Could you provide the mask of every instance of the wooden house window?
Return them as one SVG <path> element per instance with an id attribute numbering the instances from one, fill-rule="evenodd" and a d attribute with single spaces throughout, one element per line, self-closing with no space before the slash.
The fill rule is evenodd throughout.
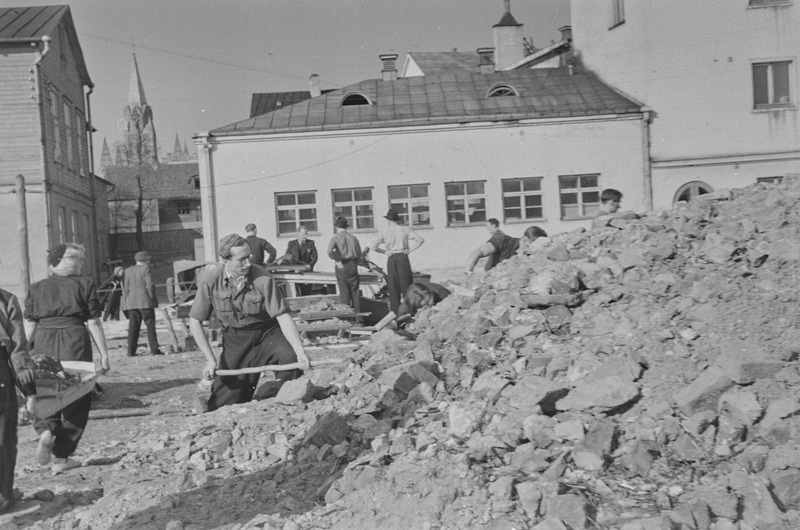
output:
<path id="1" fill-rule="evenodd" d="M 72 111 L 69 102 L 64 97 L 63 102 L 64 120 L 65 138 L 66 142 L 65 147 L 67 157 L 67 168 L 74 170 L 75 166 L 73 135 Z"/>
<path id="2" fill-rule="evenodd" d="M 790 106 L 792 102 L 790 86 L 791 70 L 792 61 L 776 61 L 774 62 L 754 63 L 752 66 L 753 76 L 754 109 Z"/>
<path id="3" fill-rule="evenodd" d="M 48 92 L 49 96 L 53 141 L 53 153 L 54 161 L 60 163 L 62 160 L 61 137 L 61 132 L 59 111 L 58 98 L 57 94 L 51 89 Z"/>
<path id="4" fill-rule="evenodd" d="M 177 201 L 176 203 L 177 215 L 191 215 L 191 205 L 190 201 Z"/>

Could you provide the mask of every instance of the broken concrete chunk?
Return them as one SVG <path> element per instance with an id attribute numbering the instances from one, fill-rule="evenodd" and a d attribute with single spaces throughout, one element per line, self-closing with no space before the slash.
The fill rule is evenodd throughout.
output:
<path id="1" fill-rule="evenodd" d="M 783 419 L 794 415 L 800 412 L 800 401 L 792 397 L 784 397 L 773 402 L 768 406 L 764 417 L 760 423 L 761 430 L 765 432 L 778 425 Z"/>
<path id="2" fill-rule="evenodd" d="M 539 405 L 544 412 L 551 412 L 555 410 L 554 403 L 560 399 L 568 393 L 568 388 L 566 385 L 549 380 L 542 377 L 534 376 L 528 376 L 517 381 L 515 385 L 507 387 L 500 394 L 509 399 L 509 404 L 516 409 L 526 411 L 532 411 Z"/>
<path id="3" fill-rule="evenodd" d="M 588 522 L 587 511 L 588 504 L 584 498 L 574 494 L 555 495 L 547 501 L 547 515 L 555 518 L 563 522 L 570 528 L 578 529 L 585 528 Z"/>
<path id="4" fill-rule="evenodd" d="M 639 396 L 639 389 L 634 383 L 624 380 L 618 376 L 613 376 L 598 381 L 586 382 L 581 382 L 564 398 L 557 402 L 556 406 L 557 410 L 602 411 L 609 411 L 629 403 Z"/>
<path id="5" fill-rule="evenodd" d="M 349 433 L 349 429 L 346 420 L 334 411 L 331 411 L 319 418 L 309 431 L 303 441 L 303 445 L 313 444 L 320 448 L 327 443 L 333 446 L 343 442 L 347 437 Z"/>
<path id="6" fill-rule="evenodd" d="M 734 384 L 733 380 L 719 366 L 710 366 L 692 382 L 674 395 L 674 401 L 681 411 L 688 416 L 704 410 L 715 410 L 720 396 Z"/>
<path id="7" fill-rule="evenodd" d="M 402 399 L 406 398 L 412 389 L 422 382 L 428 383 L 431 387 L 435 387 L 439 380 L 437 376 L 432 373 L 420 362 L 415 361 L 391 367 L 383 371 L 378 380 L 380 384 L 387 386 L 400 395 Z"/>
<path id="8" fill-rule="evenodd" d="M 298 379 L 286 381 L 280 388 L 275 400 L 282 403 L 290 403 L 301 402 L 305 403 L 310 402 L 313 398 L 316 388 L 307 377 L 302 377 Z"/>
<path id="9" fill-rule="evenodd" d="M 536 482 L 523 482 L 515 485 L 515 489 L 517 496 L 519 502 L 528 517 L 534 519 L 537 515 L 542 498 L 542 494 Z"/>
<path id="10" fill-rule="evenodd" d="M 732 388 L 726 392 L 719 398 L 717 411 L 721 413 L 726 412 L 739 419 L 747 426 L 752 426 L 762 414 L 762 408 L 755 394 L 749 390 L 740 388 Z"/>
<path id="11" fill-rule="evenodd" d="M 494 401 L 500 393 L 510 382 L 507 378 L 500 375 L 493 371 L 486 371 L 477 378 L 472 385 L 471 390 L 476 395 L 486 399 L 490 402 Z"/>
<path id="12" fill-rule="evenodd" d="M 594 471 L 602 469 L 613 448 L 615 429 L 614 423 L 609 420 L 600 420 L 593 426 L 586 435 L 583 441 L 579 443 L 573 448 L 572 457 L 573 461 L 579 468 Z"/>
<path id="13" fill-rule="evenodd" d="M 783 366 L 780 360 L 768 354 L 765 349 L 752 341 L 734 340 L 728 340 L 721 345 L 720 354 L 716 362 L 730 379 L 739 384 L 749 384 L 779 372 Z"/>
<path id="14" fill-rule="evenodd" d="M 461 438 L 468 438 L 477 427 L 478 420 L 477 416 L 473 411 L 459 405 L 454 404 L 449 407 L 448 415 L 449 421 L 448 433 Z"/>

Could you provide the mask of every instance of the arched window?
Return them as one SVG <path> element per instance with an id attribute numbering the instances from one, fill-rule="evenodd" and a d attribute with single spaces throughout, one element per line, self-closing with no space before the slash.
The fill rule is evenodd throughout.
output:
<path id="1" fill-rule="evenodd" d="M 713 192 L 713 187 L 702 181 L 693 181 L 681 186 L 677 191 L 674 197 L 674 202 L 679 202 L 681 201 L 688 202 L 694 197 L 707 194 Z"/>
<path id="2" fill-rule="evenodd" d="M 352 93 L 345 95 L 341 102 L 341 106 L 352 106 L 371 105 L 370 100 L 364 95 L 360 93 Z"/>
<path id="3" fill-rule="evenodd" d="M 487 94 L 487 98 L 498 97 L 509 97 L 520 96 L 516 89 L 509 85 L 505 84 L 499 84 L 491 88 Z"/>

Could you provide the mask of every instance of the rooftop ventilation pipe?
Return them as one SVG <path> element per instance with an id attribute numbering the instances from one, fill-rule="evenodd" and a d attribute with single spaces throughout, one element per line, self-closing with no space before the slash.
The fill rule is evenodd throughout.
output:
<path id="1" fill-rule="evenodd" d="M 396 80 L 398 76 L 396 62 L 399 54 L 383 54 L 379 56 L 383 64 L 382 73 L 382 79 L 385 81 Z"/>
<path id="2" fill-rule="evenodd" d="M 485 47 L 479 48 L 477 50 L 480 60 L 479 65 L 481 75 L 482 74 L 490 74 L 495 72 L 494 48 L 490 47 Z"/>

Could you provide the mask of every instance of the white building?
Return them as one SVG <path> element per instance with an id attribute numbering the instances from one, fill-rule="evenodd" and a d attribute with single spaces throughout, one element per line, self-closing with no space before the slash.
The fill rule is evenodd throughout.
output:
<path id="1" fill-rule="evenodd" d="M 665 206 L 696 193 L 723 187 L 738 187 L 800 171 L 800 125 L 798 121 L 798 54 L 800 50 L 800 4 L 791 0 L 634 0 L 571 0 L 571 16 L 575 51 L 585 68 L 652 110 L 650 157 L 655 207 Z"/>
<path id="2" fill-rule="evenodd" d="M 325 253 L 336 216 L 347 216 L 363 246 L 371 246 L 389 206 L 399 209 L 407 222 L 427 240 L 411 259 L 414 269 L 423 270 L 463 265 L 468 253 L 488 238 L 484 225 L 488 218 L 499 218 L 508 234 L 519 237 L 528 226 L 537 224 L 552 233 L 588 226 L 599 202 L 599 191 L 609 186 L 623 190 L 628 206 L 646 209 L 651 191 L 645 177 L 647 116 L 638 105 L 577 66 L 552 67 L 565 43 L 561 42 L 548 49 L 513 53 L 488 47 L 451 63 L 445 57 L 414 54 L 405 64 L 406 77 L 397 77 L 397 55 L 383 55 L 383 76 L 324 93 L 312 88 L 311 97 L 197 136 L 206 259 L 214 259 L 219 236 L 241 231 L 249 221 L 258 224 L 259 232 L 282 252 L 301 224 L 309 228 L 321 252 L 320 271 L 334 268 Z M 498 46 L 524 46 L 520 27 L 508 11 L 494 30 Z M 497 59 L 506 60 L 505 71 L 494 66 Z"/>

